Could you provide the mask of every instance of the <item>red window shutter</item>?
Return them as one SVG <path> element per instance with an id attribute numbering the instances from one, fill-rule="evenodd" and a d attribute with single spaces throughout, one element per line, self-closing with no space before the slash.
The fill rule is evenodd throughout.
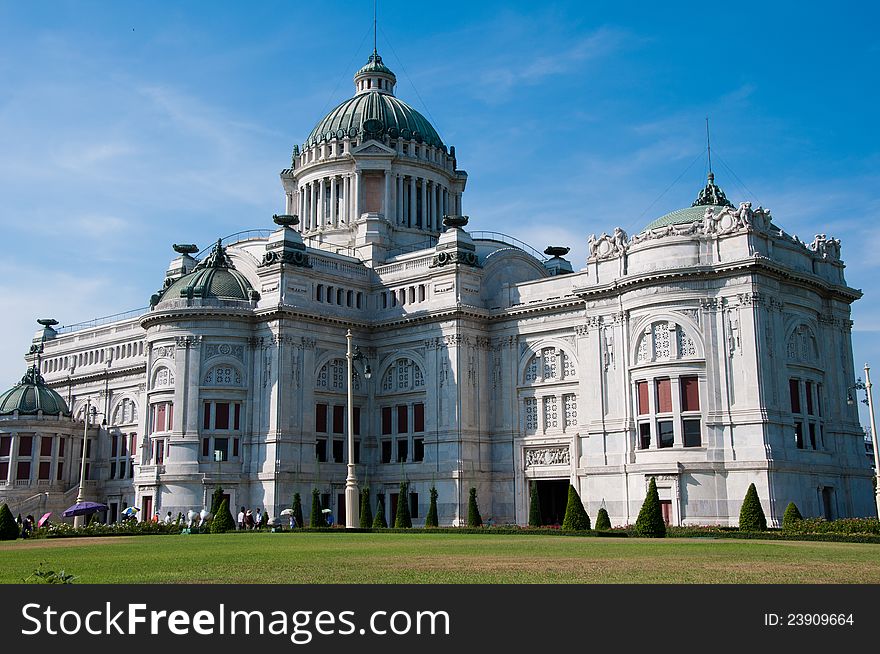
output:
<path id="1" fill-rule="evenodd" d="M 417 403 L 413 405 L 414 413 L 414 423 L 413 430 L 417 433 L 424 432 L 424 403 Z"/>
<path id="2" fill-rule="evenodd" d="M 315 428 L 316 432 L 327 433 L 327 404 L 316 404 L 316 426 Z"/>
<path id="3" fill-rule="evenodd" d="M 637 382 L 638 408 L 638 415 L 647 415 L 649 412 L 649 394 L 648 382 L 644 381 Z"/>
<path id="4" fill-rule="evenodd" d="M 240 430 L 240 426 L 241 404 L 236 402 L 234 405 L 235 409 L 234 414 L 234 430 Z"/>
<path id="5" fill-rule="evenodd" d="M 408 433 L 408 407 L 405 405 L 398 405 L 397 410 L 398 416 L 397 433 Z"/>
<path id="6" fill-rule="evenodd" d="M 19 450 L 18 455 L 21 457 L 30 457 L 32 453 L 33 449 L 33 436 L 19 436 Z"/>
<path id="7" fill-rule="evenodd" d="M 340 434 L 344 433 L 344 420 L 345 406 L 341 405 L 335 405 L 333 408 L 333 433 Z"/>
<path id="8" fill-rule="evenodd" d="M 2 436 L 0 439 L 0 456 L 10 456 L 11 440 L 11 436 Z"/>
<path id="9" fill-rule="evenodd" d="M 382 433 L 383 435 L 392 433 L 392 407 L 382 407 Z"/>
<path id="10" fill-rule="evenodd" d="M 697 377 L 682 377 L 680 380 L 681 394 L 681 411 L 697 411 L 700 409 L 699 400 L 699 386 Z"/>
<path id="11" fill-rule="evenodd" d="M 228 430 L 230 422 L 229 420 L 230 416 L 230 404 L 228 403 L 219 402 L 215 404 L 215 430 Z"/>
<path id="12" fill-rule="evenodd" d="M 166 404 L 162 403 L 157 405 L 155 414 L 156 418 L 154 426 L 154 431 L 165 431 L 166 419 Z"/>
<path id="13" fill-rule="evenodd" d="M 354 435 L 360 435 L 360 430 L 361 412 L 360 407 L 353 407 L 353 431 Z"/>
<path id="14" fill-rule="evenodd" d="M 667 413 L 672 412 L 671 387 L 671 381 L 668 379 L 659 379 L 657 382 L 657 413 Z"/>
<path id="15" fill-rule="evenodd" d="M 40 456 L 52 456 L 52 449 L 53 437 L 49 436 L 50 437 L 41 437 L 41 445 Z M 48 480 L 48 476 L 44 478 Z"/>
<path id="16" fill-rule="evenodd" d="M 790 389 L 790 395 L 791 413 L 801 413 L 800 392 L 800 382 L 796 379 L 790 379 L 789 383 Z"/>
<path id="17" fill-rule="evenodd" d="M 210 411 L 211 403 L 205 403 L 204 406 L 203 425 L 203 429 L 208 430 L 210 429 L 210 417 L 211 409 Z"/>

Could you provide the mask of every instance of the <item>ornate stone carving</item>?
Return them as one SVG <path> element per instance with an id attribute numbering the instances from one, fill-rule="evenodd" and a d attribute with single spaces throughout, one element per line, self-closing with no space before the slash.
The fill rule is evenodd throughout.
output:
<path id="1" fill-rule="evenodd" d="M 741 293 L 737 294 L 738 306 L 742 307 L 755 306 L 760 306 L 764 304 L 764 299 L 761 293 L 754 292 L 750 293 Z"/>
<path id="2" fill-rule="evenodd" d="M 156 353 L 156 358 L 173 358 L 174 354 L 175 346 L 166 345 L 157 347 L 155 351 Z"/>
<path id="3" fill-rule="evenodd" d="M 700 324 L 700 310 L 695 308 L 683 308 L 677 310 L 677 312 L 691 319 L 698 325 Z"/>
<path id="4" fill-rule="evenodd" d="M 585 320 L 586 326 L 590 329 L 597 329 L 601 326 L 602 322 L 601 316 L 597 316 L 587 316 Z"/>
<path id="5" fill-rule="evenodd" d="M 719 302 L 718 298 L 700 298 L 700 306 L 701 310 L 706 311 L 715 311 L 719 309 Z"/>
<path id="6" fill-rule="evenodd" d="M 206 344 L 204 350 L 206 360 L 219 356 L 230 356 L 243 362 L 243 345 L 232 345 L 224 343 L 222 344 Z"/>
<path id="7" fill-rule="evenodd" d="M 433 255 L 430 267 L 433 268 L 453 264 L 461 264 L 479 268 L 478 259 L 476 253 L 471 251 L 450 249 L 441 251 Z"/>
<path id="8" fill-rule="evenodd" d="M 315 338 L 311 337 L 301 337 L 301 345 L 302 349 L 315 349 L 316 342 Z"/>
<path id="9" fill-rule="evenodd" d="M 620 227 L 616 227 L 611 236 L 604 232 L 596 239 L 595 234 L 591 234 L 588 240 L 589 253 L 589 258 L 597 260 L 607 259 L 620 256 L 626 253 L 628 247 L 627 236 L 626 232 Z"/>
<path id="10" fill-rule="evenodd" d="M 589 334 L 589 328 L 585 325 L 576 325 L 574 328 L 575 334 L 579 337 L 587 337 Z"/>
<path id="11" fill-rule="evenodd" d="M 841 241 L 833 237 L 829 239 L 825 234 L 816 234 L 812 243 L 806 246 L 823 259 L 840 260 Z"/>
<path id="12" fill-rule="evenodd" d="M 568 447 L 548 447 L 544 448 L 527 449 L 525 453 L 525 462 L 526 468 L 537 466 L 570 465 L 570 451 Z"/>

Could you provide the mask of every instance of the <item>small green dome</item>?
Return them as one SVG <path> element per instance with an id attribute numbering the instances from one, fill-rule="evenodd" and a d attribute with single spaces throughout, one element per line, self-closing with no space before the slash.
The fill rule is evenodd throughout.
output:
<path id="1" fill-rule="evenodd" d="M 713 207 L 717 210 L 726 207 L 733 207 L 732 203 L 727 199 L 722 189 L 714 183 L 714 174 L 709 172 L 706 186 L 700 191 L 692 206 L 676 210 L 657 218 L 645 227 L 643 231 L 654 229 L 670 225 L 691 223 L 703 219 L 707 207 Z"/>
<path id="2" fill-rule="evenodd" d="M 193 298 L 249 301 L 253 299 L 259 299 L 259 295 L 253 288 L 245 276 L 236 270 L 219 239 L 212 252 L 189 273 L 177 280 L 164 291 L 151 299 L 151 305 L 156 306 L 160 301 L 184 298 Z"/>
<path id="3" fill-rule="evenodd" d="M 381 57 L 375 50 L 368 59 L 368 61 L 355 75 L 355 79 L 362 75 L 374 73 L 381 73 L 392 77 L 396 82 L 396 76 L 383 62 Z"/>
<path id="4" fill-rule="evenodd" d="M 30 367 L 25 375 L 17 385 L 0 395 L 0 416 L 13 415 L 16 411 L 21 415 L 35 415 L 42 411 L 44 415 L 70 416 L 70 412 L 64 399 L 54 390 L 47 386 L 36 365 Z"/>

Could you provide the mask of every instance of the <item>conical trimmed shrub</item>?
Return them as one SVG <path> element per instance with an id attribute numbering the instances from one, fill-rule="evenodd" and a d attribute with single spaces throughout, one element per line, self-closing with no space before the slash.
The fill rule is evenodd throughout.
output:
<path id="1" fill-rule="evenodd" d="M 756 488 L 753 482 L 748 489 L 741 508 L 739 522 L 739 529 L 743 531 L 766 531 L 767 527 L 766 518 L 759 499 Z"/>
<path id="2" fill-rule="evenodd" d="M 212 520 L 210 528 L 210 533 L 217 534 L 236 530 L 236 525 L 229 507 L 229 503 L 227 499 L 223 499 Z"/>
<path id="3" fill-rule="evenodd" d="M 439 527 L 437 502 L 438 494 L 436 488 L 432 486 L 430 490 L 430 503 L 428 512 L 425 521 L 425 527 Z"/>
<path id="4" fill-rule="evenodd" d="M 362 529 L 370 529 L 373 522 L 373 517 L 370 502 L 370 492 L 368 487 L 366 487 L 361 490 L 361 497 L 359 515 L 359 527 Z"/>
<path id="5" fill-rule="evenodd" d="M 395 516 L 394 527 L 399 529 L 412 527 L 411 517 L 409 507 L 409 502 L 408 483 L 402 482 L 399 487 L 399 491 L 396 514 Z"/>
<path id="6" fill-rule="evenodd" d="M 666 533 L 666 527 L 654 478 L 651 478 L 645 500 L 638 516 L 635 527 L 636 532 L 639 536 L 646 537 L 665 537 Z"/>
<path id="7" fill-rule="evenodd" d="M 216 516 L 219 510 L 223 500 L 223 490 L 222 486 L 218 486 L 212 494 L 212 500 L 211 505 L 210 512 L 212 516 Z"/>
<path id="8" fill-rule="evenodd" d="M 562 530 L 574 530 L 578 531 L 587 530 L 591 528 L 590 518 L 585 510 L 579 495 L 573 485 L 569 484 L 567 504 L 562 526 Z"/>
<path id="9" fill-rule="evenodd" d="M 380 493 L 377 497 L 377 509 L 372 526 L 373 529 L 384 529 L 388 527 L 385 515 L 384 500 L 384 495 Z"/>
<path id="10" fill-rule="evenodd" d="M 310 519 L 310 528 L 322 528 L 327 527 L 326 519 L 321 509 L 320 494 L 318 489 L 313 489 L 312 496 L 313 494 Z"/>
<path id="11" fill-rule="evenodd" d="M 530 527 L 542 527 L 542 520 L 537 483 L 535 480 L 530 483 L 530 497 L 529 524 Z"/>
<path id="12" fill-rule="evenodd" d="M 467 522 L 467 526 L 473 528 L 482 527 L 482 519 L 478 508 L 476 492 L 476 488 L 471 487 L 469 493 L 468 509 Z"/>
<path id="13" fill-rule="evenodd" d="M 609 516 L 606 509 L 604 507 L 599 509 L 596 520 L 595 530 L 600 531 L 606 531 L 611 529 L 612 527 Z"/>
<path id="14" fill-rule="evenodd" d="M 305 526 L 303 519 L 301 499 L 300 493 L 296 492 L 298 493 L 294 493 L 292 505 L 293 516 L 295 523 L 295 527 L 301 528 Z"/>
<path id="15" fill-rule="evenodd" d="M 784 529 L 790 529 L 799 521 L 803 519 L 802 515 L 794 502 L 790 502 L 786 508 L 783 516 L 782 527 Z"/>
<path id="16" fill-rule="evenodd" d="M 0 508 L 0 540 L 14 540 L 18 538 L 19 534 L 19 528 L 6 503 L 4 503 Z"/>

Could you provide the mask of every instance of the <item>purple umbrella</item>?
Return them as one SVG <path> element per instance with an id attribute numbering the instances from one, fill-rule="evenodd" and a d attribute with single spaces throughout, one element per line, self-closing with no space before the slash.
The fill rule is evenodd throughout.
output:
<path id="1" fill-rule="evenodd" d="M 109 507 L 104 504 L 94 502 L 84 501 L 74 505 L 65 510 L 62 514 L 63 517 L 68 517 L 84 515 L 89 515 L 101 511 L 106 511 Z"/>

